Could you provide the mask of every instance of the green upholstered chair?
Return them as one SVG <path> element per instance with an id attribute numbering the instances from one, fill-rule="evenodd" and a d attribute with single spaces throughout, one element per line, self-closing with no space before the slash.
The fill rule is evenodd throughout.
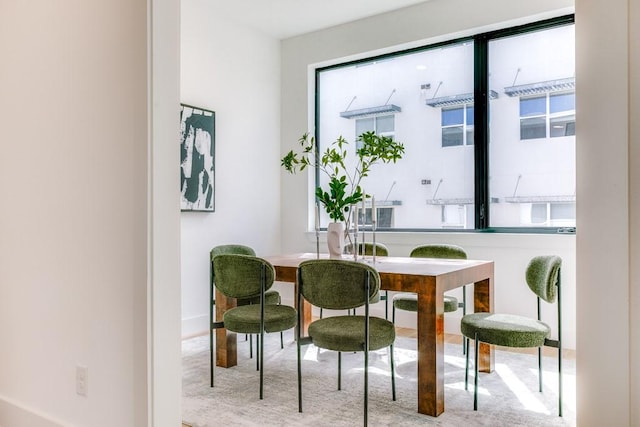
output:
<path id="1" fill-rule="evenodd" d="M 263 398 L 264 352 L 264 333 L 279 332 L 295 327 L 297 320 L 296 310 L 292 307 L 280 304 L 264 304 L 266 291 L 272 286 L 275 276 L 275 269 L 268 261 L 254 256 L 233 254 L 222 254 L 213 257 L 213 272 L 217 289 L 225 296 L 238 299 L 253 298 L 258 293 L 261 303 L 243 305 L 227 310 L 224 314 L 221 326 L 232 332 L 258 335 L 257 344 L 257 357 L 259 361 L 260 381 L 260 399 Z"/>
<path id="2" fill-rule="evenodd" d="M 373 256 L 374 243 L 357 243 L 358 247 L 357 254 L 363 254 L 363 246 L 364 248 L 364 255 L 369 256 Z M 388 256 L 389 254 L 388 248 L 384 244 L 380 243 L 375 243 L 375 256 Z M 388 319 L 388 291 L 384 291 L 384 293 L 379 296 L 379 300 L 385 302 L 385 319 Z M 354 250 L 355 244 L 351 244 L 346 246 L 344 252 L 348 254 L 353 254 Z"/>
<path id="3" fill-rule="evenodd" d="M 211 384 L 212 388 L 214 379 L 213 374 L 214 352 L 214 329 L 221 326 L 214 321 L 215 291 L 214 293 L 215 286 L 213 272 L 213 260 L 215 256 L 223 254 L 237 254 L 255 256 L 255 251 L 250 247 L 238 244 L 218 245 L 211 249 L 210 254 L 210 323 L 210 352 L 211 374 Z M 280 304 L 281 300 L 279 292 L 275 290 L 268 290 L 265 294 L 265 300 L 267 304 Z M 251 297 L 238 299 L 236 303 L 238 305 L 259 304 L 260 300 L 260 294 Z M 253 357 L 253 347 L 251 337 L 249 335 L 250 347 L 250 357 Z M 284 348 L 283 343 L 283 336 L 281 332 L 280 336 L 281 342 L 281 348 Z M 257 369 L 259 369 L 258 361 L 256 357 Z"/>
<path id="4" fill-rule="evenodd" d="M 562 381 L 561 310 L 561 258 L 557 256 L 537 256 L 530 261 L 526 270 L 525 279 L 529 287 L 537 295 L 537 306 L 538 314 L 536 319 L 510 314 L 482 313 L 475 313 L 464 316 L 461 321 L 461 332 L 466 337 L 467 345 L 470 339 L 474 340 L 475 348 L 474 410 L 477 410 L 478 390 L 478 350 L 479 342 L 508 347 L 529 348 L 538 347 L 539 391 L 542 392 L 542 364 L 541 349 L 543 345 L 558 348 L 559 405 L 559 416 L 562 416 Z M 541 299 L 549 303 L 557 303 L 558 323 L 557 340 L 549 340 L 550 327 L 541 320 Z M 468 384 L 469 351 L 467 354 L 465 376 L 465 390 Z"/>
<path id="5" fill-rule="evenodd" d="M 390 321 L 369 315 L 369 301 L 379 291 L 380 283 L 379 274 L 372 266 L 354 261 L 325 259 L 303 261 L 299 266 L 297 280 L 297 300 L 299 305 L 307 301 L 314 306 L 335 310 L 349 309 L 364 306 L 365 310 L 364 315 L 344 315 L 315 320 L 308 326 L 308 337 L 302 337 L 300 328 L 297 328 L 298 389 L 299 411 L 302 412 L 302 393 L 301 346 L 311 343 L 318 347 L 338 351 L 338 390 L 341 390 L 341 352 L 364 352 L 364 425 L 368 422 L 368 363 L 369 351 L 389 347 L 393 400 L 396 400 L 393 354 L 393 345 L 395 338 L 395 327 Z M 298 306 L 299 317 L 302 310 Z"/>
<path id="6" fill-rule="evenodd" d="M 467 259 L 467 255 L 464 249 L 456 245 L 444 244 L 429 244 L 416 247 L 410 252 L 410 257 L 431 258 L 458 259 Z M 418 312 L 418 305 L 417 294 L 404 292 L 393 295 L 392 321 L 395 323 L 395 313 L 396 309 L 415 312 Z M 456 297 L 448 295 L 444 295 L 444 312 L 454 312 L 461 308 L 463 309 L 463 315 L 466 314 L 466 287 L 463 285 L 463 301 L 459 303 Z M 463 341 L 463 353 L 466 353 L 466 345 Z"/>

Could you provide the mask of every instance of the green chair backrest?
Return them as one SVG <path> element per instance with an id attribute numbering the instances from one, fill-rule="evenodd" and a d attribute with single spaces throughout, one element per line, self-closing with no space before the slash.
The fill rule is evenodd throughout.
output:
<path id="1" fill-rule="evenodd" d="M 254 256 L 256 255 L 255 251 L 251 248 L 247 246 L 238 244 L 228 244 L 226 245 L 220 245 L 213 248 L 210 252 L 210 258 L 212 261 L 215 256 L 223 254 L 238 254 Z"/>
<path id="2" fill-rule="evenodd" d="M 376 256 L 388 256 L 388 249 L 385 245 L 380 243 L 376 243 Z M 365 255 L 373 255 L 373 244 L 365 242 L 364 247 L 365 251 Z M 349 254 L 353 254 L 353 249 L 355 245 L 354 244 L 350 244 L 345 247 L 345 253 Z M 358 254 L 362 254 L 362 248 L 363 244 L 358 242 Z"/>
<path id="3" fill-rule="evenodd" d="M 432 258 L 464 259 L 467 259 L 467 255 L 464 249 L 460 246 L 447 244 L 430 244 L 419 246 L 413 249 L 410 254 L 411 257 Z"/>
<path id="4" fill-rule="evenodd" d="M 262 280 L 264 273 L 265 287 L 265 291 L 272 287 L 275 276 L 275 270 L 272 264 L 265 260 L 254 256 L 235 254 L 221 254 L 214 257 L 213 262 L 213 273 L 215 277 L 216 288 L 227 297 L 240 299 L 244 298 L 253 297 L 261 293 Z"/>
<path id="5" fill-rule="evenodd" d="M 304 261 L 299 265 L 298 276 L 299 291 L 303 297 L 313 305 L 321 308 L 341 310 L 360 307 L 377 294 L 380 287 L 380 278 L 378 273 L 373 267 L 366 264 L 345 260 L 320 259 Z M 367 299 L 365 290 L 367 280 L 369 280 L 369 295 Z"/>
<path id="6" fill-rule="evenodd" d="M 557 296 L 557 287 L 560 286 L 560 271 L 562 261 L 560 257 L 551 255 L 552 256 L 537 256 L 531 259 L 526 270 L 526 281 L 530 289 L 539 297 L 549 303 L 554 303 Z"/>

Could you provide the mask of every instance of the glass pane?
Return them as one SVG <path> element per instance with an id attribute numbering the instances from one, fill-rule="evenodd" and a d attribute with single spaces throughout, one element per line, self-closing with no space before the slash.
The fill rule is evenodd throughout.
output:
<path id="1" fill-rule="evenodd" d="M 540 118 L 521 119 L 521 123 L 520 138 L 521 140 L 541 138 L 546 138 L 546 120 L 545 116 Z"/>
<path id="2" fill-rule="evenodd" d="M 453 109 L 442 109 L 442 126 L 448 126 L 452 125 L 463 124 L 464 117 L 463 108 L 457 108 Z"/>
<path id="3" fill-rule="evenodd" d="M 435 98 L 446 97 L 474 92 L 473 42 L 467 41 L 442 47 L 427 49 L 357 64 L 328 68 L 318 72 L 317 118 L 318 141 L 322 152 L 341 135 L 349 141 L 347 166 L 351 172 L 354 167 L 354 137 L 358 120 L 339 114 L 390 104 L 397 106 L 402 110 L 392 115 L 386 114 L 375 117 L 378 132 L 392 133 L 395 140 L 405 144 L 405 156 L 396 163 L 375 163 L 361 184 L 365 192 L 375 196 L 378 213 L 378 226 L 386 228 L 421 229 L 429 228 L 442 229 L 441 208 L 445 200 L 474 200 L 474 169 L 473 150 L 443 148 L 443 144 L 464 145 L 464 108 L 454 108 L 455 113 L 444 113 L 445 121 L 449 122 L 449 114 L 456 115 L 454 129 L 443 131 L 443 108 L 427 104 Z M 469 214 L 464 228 L 474 228 L 475 215 Z M 327 190 L 328 177 L 321 172 L 319 184 Z M 329 219 L 321 208 L 321 225 L 325 227 Z M 363 121 L 358 127 L 358 133 L 366 127 Z"/>
<path id="4" fill-rule="evenodd" d="M 541 97 L 528 98 L 524 98 L 520 99 L 520 117 L 526 117 L 540 115 L 546 115 L 546 95 Z"/>
<path id="5" fill-rule="evenodd" d="M 442 147 L 456 146 L 463 145 L 463 129 L 462 125 L 457 127 L 452 127 L 442 128 Z"/>
<path id="6" fill-rule="evenodd" d="M 375 131 L 374 122 L 374 118 L 367 118 L 363 119 L 357 119 L 356 122 L 356 137 L 358 137 L 364 133 L 370 131 Z"/>
<path id="7" fill-rule="evenodd" d="M 466 124 L 469 125 L 473 126 L 474 124 L 474 107 L 472 106 L 467 106 L 466 109 Z"/>
<path id="8" fill-rule="evenodd" d="M 549 101 L 549 108 L 551 114 L 565 111 L 575 111 L 575 93 L 565 93 L 563 94 L 551 94 Z"/>
<path id="9" fill-rule="evenodd" d="M 575 115 L 571 115 L 569 116 L 556 117 L 550 119 L 550 136 L 552 137 L 575 136 Z"/>
<path id="10" fill-rule="evenodd" d="M 539 203 L 537 204 L 531 204 L 531 223 L 538 225 L 546 223 L 547 219 L 547 203 Z"/>
<path id="11" fill-rule="evenodd" d="M 469 145 L 473 145 L 474 143 L 474 127 L 472 126 L 467 126 L 466 131 L 466 144 Z"/>
<path id="12" fill-rule="evenodd" d="M 551 108 L 562 111 L 573 106 L 574 102 L 571 95 L 566 93 L 540 93 L 524 97 L 505 95 L 505 88 L 568 78 L 575 76 L 574 24 L 500 38 L 489 42 L 489 88 L 500 95 L 490 102 L 490 118 L 489 169 L 491 173 L 489 184 L 490 208 L 490 227 L 501 227 L 556 226 L 557 222 L 547 218 L 547 206 L 555 200 L 575 200 L 575 148 L 574 115 L 565 115 L 549 120 L 546 111 L 547 97 Z M 575 219 L 568 219 L 562 226 L 575 226 Z M 561 135 L 566 137 L 550 139 Z"/>
<path id="13" fill-rule="evenodd" d="M 376 118 L 376 133 L 387 133 L 394 132 L 395 128 L 394 123 L 394 115 L 390 115 L 386 116 L 380 116 Z"/>
<path id="14" fill-rule="evenodd" d="M 566 221 L 569 225 L 575 223 L 576 215 L 576 207 L 575 203 L 550 203 L 550 217 L 551 221 L 557 223 L 556 225 L 562 225 L 559 221 Z"/>

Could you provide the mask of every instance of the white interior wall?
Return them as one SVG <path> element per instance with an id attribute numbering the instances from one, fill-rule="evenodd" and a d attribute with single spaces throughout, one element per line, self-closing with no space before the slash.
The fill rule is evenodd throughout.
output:
<path id="1" fill-rule="evenodd" d="M 631 119 L 630 124 L 629 157 L 629 204 L 630 246 L 629 250 L 630 270 L 630 352 L 629 359 L 633 361 L 640 360 L 640 265 L 637 261 L 640 257 L 640 220 L 640 169 L 638 164 L 640 157 L 640 121 Z M 637 117 L 640 110 L 640 53 L 640 9 L 640 5 L 636 2 L 629 2 L 629 54 L 629 117 Z M 637 364 L 631 362 L 629 376 L 631 381 L 630 394 L 630 402 L 640 402 L 640 369 Z M 630 417 L 632 425 L 640 425 L 640 405 L 632 404 Z"/>
<path id="2" fill-rule="evenodd" d="M 611 425 L 640 425 L 638 409 L 638 381 L 637 354 L 640 337 L 636 326 L 640 307 L 638 299 L 639 278 L 631 272 L 637 272 L 639 202 L 636 195 L 640 189 L 637 171 L 640 167 L 638 152 L 638 102 L 639 56 L 637 48 L 639 18 L 636 2 L 629 0 L 615 0 L 604 3 L 596 0 L 577 0 L 576 5 L 577 38 L 576 61 L 577 102 L 576 109 L 578 116 L 577 138 L 579 142 L 577 150 L 577 239 L 578 321 L 577 383 L 578 425 L 592 426 Z"/>
<path id="3" fill-rule="evenodd" d="M 209 270 L 208 253 L 213 246 L 230 243 L 238 243 L 252 246 L 259 255 L 278 254 L 280 246 L 280 172 L 278 168 L 280 147 L 280 41 L 221 16 L 211 2 L 204 0 L 182 0 L 181 102 L 216 111 L 215 182 L 215 213 L 185 212 L 181 214 L 182 243 L 181 248 L 183 300 L 182 306 L 183 336 L 208 331 Z"/>
<path id="4" fill-rule="evenodd" d="M 149 275 L 144 304 L 135 304 L 138 310 L 148 307 L 147 339 L 137 341 L 136 345 L 148 348 L 146 365 L 139 367 L 139 371 L 148 373 L 148 381 L 136 393 L 147 397 L 147 408 L 139 406 L 138 410 L 148 416 L 146 420 L 136 420 L 134 426 L 163 426 L 172 427 L 180 424 L 182 418 L 181 403 L 182 390 L 181 337 L 180 236 L 179 170 L 176 166 L 176 161 L 179 157 L 179 124 L 177 119 L 179 115 L 180 31 L 180 0 L 152 0 L 147 2 L 149 33 L 148 57 L 150 85 L 150 93 L 147 100 L 150 111 L 149 123 L 151 132 L 148 159 L 150 165 L 148 199 L 148 244 L 149 250 L 147 264 Z"/>

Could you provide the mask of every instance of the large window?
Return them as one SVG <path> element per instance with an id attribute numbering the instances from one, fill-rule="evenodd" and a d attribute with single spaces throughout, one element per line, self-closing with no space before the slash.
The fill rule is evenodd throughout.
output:
<path id="1" fill-rule="evenodd" d="M 381 228 L 408 230 L 432 229 L 557 231 L 558 227 L 575 227 L 575 98 L 573 16 L 566 16 L 546 21 L 322 68 L 316 70 L 316 137 L 321 151 L 342 135 L 356 150 L 358 136 L 367 131 L 374 131 L 403 143 L 407 152 L 397 164 L 376 164 L 363 183 L 364 192 L 375 196 L 376 204 L 389 218 Z M 318 184 L 326 186 L 323 175 Z M 320 219 L 326 225 L 328 216 Z"/>

